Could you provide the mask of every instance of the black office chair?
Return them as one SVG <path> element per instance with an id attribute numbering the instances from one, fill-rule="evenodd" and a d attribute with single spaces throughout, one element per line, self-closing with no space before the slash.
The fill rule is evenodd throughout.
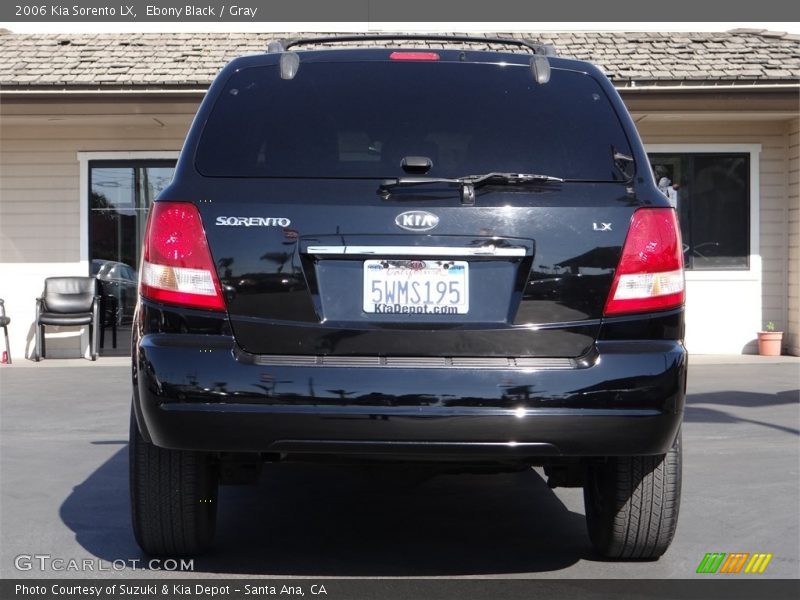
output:
<path id="1" fill-rule="evenodd" d="M 0 324 L 4 331 L 5 344 L 7 359 L 7 364 L 12 364 L 7 327 L 10 322 L 10 318 L 6 316 L 4 304 L 4 300 L 0 298 Z"/>
<path id="2" fill-rule="evenodd" d="M 99 326 L 100 297 L 98 293 L 97 280 L 93 277 L 75 277 L 53 277 L 45 279 L 45 287 L 41 298 L 37 298 L 36 321 L 36 346 L 34 358 L 38 362 L 45 354 L 45 329 L 46 325 L 65 326 L 89 326 L 91 360 L 95 361 L 97 357 L 97 337 Z"/>

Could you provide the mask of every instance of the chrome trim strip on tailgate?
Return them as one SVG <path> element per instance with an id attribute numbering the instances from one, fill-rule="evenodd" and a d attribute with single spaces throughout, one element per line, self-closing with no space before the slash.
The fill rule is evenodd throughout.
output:
<path id="1" fill-rule="evenodd" d="M 374 368 L 415 368 L 500 369 L 521 368 L 539 370 L 564 370 L 577 368 L 577 362 L 570 358 L 495 357 L 418 357 L 342 356 L 284 355 L 253 355 L 253 362 L 260 366 L 297 366 L 338 367 L 357 368 L 361 367 Z"/>
<path id="2" fill-rule="evenodd" d="M 510 257 L 523 257 L 527 255 L 527 249 L 522 247 L 497 247 L 492 245 L 475 247 L 429 246 L 372 246 L 319 245 L 315 246 L 308 246 L 305 253 L 319 255 L 368 255 L 391 256 L 443 256 L 448 257 L 459 256 L 487 256 Z"/>

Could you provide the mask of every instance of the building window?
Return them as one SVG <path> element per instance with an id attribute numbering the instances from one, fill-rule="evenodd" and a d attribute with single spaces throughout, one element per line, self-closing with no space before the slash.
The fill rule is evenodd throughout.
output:
<path id="1" fill-rule="evenodd" d="M 677 209 L 681 227 L 686 268 L 693 270 L 745 270 L 749 269 L 750 236 L 750 154 L 745 152 L 728 153 L 716 152 L 670 153 L 649 153 L 650 162 L 657 185 Z"/>
<path id="2" fill-rule="evenodd" d="M 88 162 L 89 216 L 89 244 L 90 274 L 95 275 L 100 279 L 104 294 L 114 296 L 117 300 L 117 322 L 121 325 L 131 322 L 136 300 L 139 259 L 148 211 L 154 199 L 171 181 L 175 164 L 175 160 L 93 160 Z"/>

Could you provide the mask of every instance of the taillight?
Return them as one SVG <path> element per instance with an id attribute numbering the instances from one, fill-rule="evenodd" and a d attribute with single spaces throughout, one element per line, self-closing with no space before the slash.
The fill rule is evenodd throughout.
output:
<path id="1" fill-rule="evenodd" d="M 225 306 L 199 212 L 194 205 L 184 202 L 157 202 L 152 205 L 145 233 L 140 284 L 140 292 L 143 297 L 156 301 L 185 306 L 215 310 L 224 310 Z"/>
<path id="2" fill-rule="evenodd" d="M 610 315 L 667 309 L 681 306 L 685 299 L 682 243 L 675 210 L 667 208 L 643 208 L 634 212 L 618 266 L 604 310 L 604 315 Z"/>

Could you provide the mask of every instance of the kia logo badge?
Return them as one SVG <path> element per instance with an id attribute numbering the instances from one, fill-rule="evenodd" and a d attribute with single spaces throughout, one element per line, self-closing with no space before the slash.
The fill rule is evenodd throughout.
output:
<path id="1" fill-rule="evenodd" d="M 425 211 L 407 211 L 398 215 L 395 219 L 396 225 L 409 231 L 418 232 L 428 231 L 436 227 L 439 222 L 439 217 L 432 213 Z"/>

